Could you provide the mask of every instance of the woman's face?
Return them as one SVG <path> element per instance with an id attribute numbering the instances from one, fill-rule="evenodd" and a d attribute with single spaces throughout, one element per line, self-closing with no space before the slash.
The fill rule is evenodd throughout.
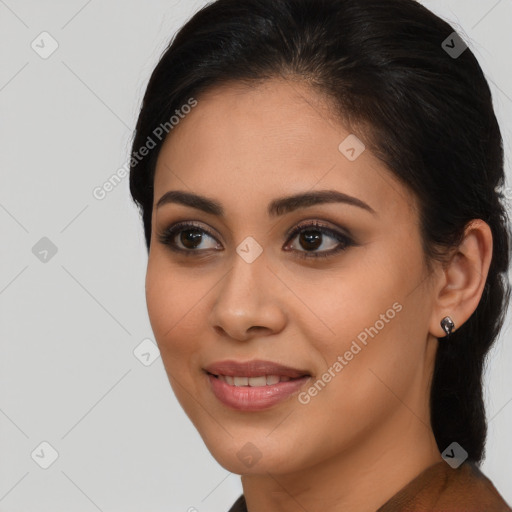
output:
<path id="1" fill-rule="evenodd" d="M 300 83 L 273 80 L 251 88 L 231 84 L 207 92 L 171 132 L 160 153 L 155 174 L 152 237 L 146 280 L 147 303 L 150 320 L 172 388 L 180 403 L 217 461 L 234 473 L 289 472 L 307 468 L 365 445 L 375 458 L 399 442 L 396 428 L 428 421 L 428 388 L 435 346 L 429 327 L 434 303 L 423 261 L 416 205 L 410 192 L 332 116 L 321 98 Z M 162 197 L 171 191 L 183 193 L 170 195 L 157 206 Z"/>

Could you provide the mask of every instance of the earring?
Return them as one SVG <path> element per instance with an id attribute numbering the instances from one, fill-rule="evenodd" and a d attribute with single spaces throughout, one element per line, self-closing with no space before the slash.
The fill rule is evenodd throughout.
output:
<path id="1" fill-rule="evenodd" d="M 455 326 L 455 325 L 452 319 L 448 316 L 447 316 L 442 319 L 440 323 L 442 328 L 445 332 L 447 337 L 450 335 Z"/>

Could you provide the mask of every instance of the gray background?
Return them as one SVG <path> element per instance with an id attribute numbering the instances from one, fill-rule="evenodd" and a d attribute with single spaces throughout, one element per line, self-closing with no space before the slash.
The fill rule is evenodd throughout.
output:
<path id="1" fill-rule="evenodd" d="M 129 196 L 127 177 L 101 201 L 93 198 L 93 188 L 100 186 L 126 162 L 138 109 L 149 75 L 172 34 L 205 1 L 77 0 L 70 1 L 0 0 L 0 171 L 1 175 L 0 202 L 1 256 L 0 279 L 0 512 L 188 511 L 226 511 L 242 490 L 238 479 L 216 463 L 174 398 L 160 359 L 151 354 L 137 358 L 133 353 L 142 341 L 152 337 L 144 296 L 144 281 L 147 258 L 141 223 Z M 424 5 L 454 24 L 476 54 L 489 80 L 505 141 L 509 177 L 512 133 L 512 73 L 510 68 L 512 4 L 509 0 L 424 0 Z M 493 352 L 486 376 L 487 411 L 490 423 L 484 470 L 507 500 L 512 504 L 512 440 L 512 342 L 509 316 L 501 338 Z M 57 50 L 45 60 L 31 47 L 31 42 L 50 50 L 52 41 L 38 36 L 45 30 L 58 44 Z M 40 443 L 47 442 L 58 452 L 58 458 L 46 470 L 39 466 L 51 463 L 51 449 Z M 138 352 L 148 353 L 145 344 Z"/>

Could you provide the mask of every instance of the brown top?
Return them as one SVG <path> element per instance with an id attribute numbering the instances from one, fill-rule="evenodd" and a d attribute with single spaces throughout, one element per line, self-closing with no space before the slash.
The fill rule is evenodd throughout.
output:
<path id="1" fill-rule="evenodd" d="M 376 512 L 512 512 L 512 508 L 505 502 L 492 483 L 479 469 L 477 465 L 471 462 L 467 461 L 454 470 L 443 460 L 427 468 L 379 508 Z M 228 512 L 247 512 L 244 496 L 242 494 Z"/>

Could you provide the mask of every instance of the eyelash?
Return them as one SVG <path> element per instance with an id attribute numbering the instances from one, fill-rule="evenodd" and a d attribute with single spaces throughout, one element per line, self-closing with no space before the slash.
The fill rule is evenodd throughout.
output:
<path id="1" fill-rule="evenodd" d="M 333 238 L 339 242 L 339 247 L 326 251 L 313 252 L 293 250 L 299 258 L 307 259 L 320 258 L 327 258 L 357 244 L 351 238 L 330 228 L 317 221 L 312 222 L 298 225 L 287 237 L 287 241 L 292 241 L 295 237 L 303 232 L 312 231 L 318 231 L 323 235 L 327 235 Z M 193 223 L 188 222 L 186 223 L 179 223 L 164 230 L 158 237 L 161 243 L 168 246 L 171 250 L 188 256 L 197 256 L 200 250 L 190 249 L 184 249 L 177 247 L 174 238 L 180 233 L 189 230 L 197 230 L 207 235 L 216 241 L 216 237 L 208 230 L 201 226 Z"/>

